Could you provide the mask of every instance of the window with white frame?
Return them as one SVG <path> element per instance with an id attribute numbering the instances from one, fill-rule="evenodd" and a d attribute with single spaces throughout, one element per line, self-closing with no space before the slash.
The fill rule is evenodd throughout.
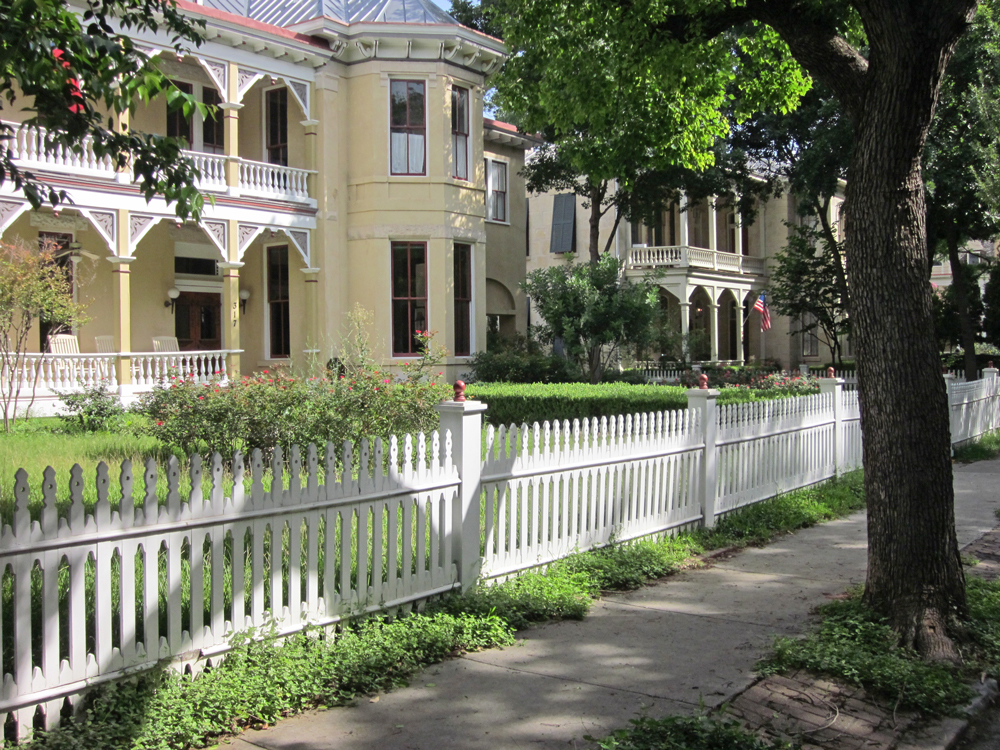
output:
<path id="1" fill-rule="evenodd" d="M 486 220 L 508 224 L 508 166 L 506 162 L 487 158 L 485 161 L 487 178 L 486 207 Z"/>
<path id="2" fill-rule="evenodd" d="M 454 163 L 453 170 L 453 178 L 464 180 L 468 180 L 469 176 L 469 90 L 461 87 L 452 87 L 452 150 Z"/>
<path id="3" fill-rule="evenodd" d="M 390 170 L 392 175 L 426 175 L 425 155 L 426 141 L 425 81 L 392 80 L 390 84 Z"/>

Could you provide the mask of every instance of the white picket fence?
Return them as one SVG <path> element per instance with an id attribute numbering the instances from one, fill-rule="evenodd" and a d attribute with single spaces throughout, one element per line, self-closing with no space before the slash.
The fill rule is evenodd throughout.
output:
<path id="1" fill-rule="evenodd" d="M 90 687 L 165 663 L 197 672 L 227 652 L 232 632 L 274 623 L 282 635 L 384 608 L 408 607 L 439 594 L 557 560 L 573 552 L 698 524 L 712 526 L 719 516 L 784 491 L 806 486 L 862 465 L 858 396 L 837 379 L 821 379 L 820 395 L 733 405 L 717 405 L 718 390 L 691 390 L 686 410 L 483 429 L 484 403 L 442 402 L 438 432 L 337 450 L 328 444 L 322 464 L 317 448 L 292 449 L 286 461 L 279 450 L 267 466 L 256 452 L 245 470 L 242 456 L 234 457 L 230 478 L 217 454 L 205 468 L 195 456 L 183 476 L 176 458 L 162 468 L 149 460 L 139 476 L 127 460 L 115 481 L 102 463 L 91 488 L 80 467 L 73 468 L 68 487 L 59 487 L 52 468 L 41 477 L 41 508 L 29 509 L 29 478 L 22 469 L 16 474 L 14 523 L 0 530 L 0 670 L 0 715 L 13 718 L 22 737 L 34 726 L 53 727 Z M 991 368 L 983 381 L 949 384 L 952 441 L 959 444 L 1000 426 L 1000 380 Z M 87 509 L 85 491 L 97 500 Z"/>

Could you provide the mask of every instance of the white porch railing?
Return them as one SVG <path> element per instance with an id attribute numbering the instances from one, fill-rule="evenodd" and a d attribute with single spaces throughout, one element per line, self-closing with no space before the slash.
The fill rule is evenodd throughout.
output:
<path id="1" fill-rule="evenodd" d="M 50 171 L 66 171 L 79 174 L 112 178 L 117 174 L 114 164 L 110 157 L 98 157 L 93 150 L 93 139 L 87 136 L 83 140 L 83 154 L 79 155 L 59 144 L 53 144 L 48 149 L 45 142 L 48 131 L 42 127 L 23 127 L 18 124 L 4 121 L 4 124 L 15 130 L 5 144 L 11 151 L 14 159 L 19 166 Z"/>
<path id="2" fill-rule="evenodd" d="M 308 187 L 308 176 L 314 172 L 306 170 L 214 154 L 191 151 L 184 151 L 185 156 L 190 157 L 201 174 L 198 184 L 199 189 L 207 191 L 227 191 L 226 162 L 233 158 L 239 163 L 239 182 L 236 188 L 243 194 L 295 202 L 311 203 Z M 47 148 L 45 143 L 46 129 L 41 127 L 27 127 L 17 123 L 2 121 L 14 131 L 5 144 L 11 151 L 17 165 L 32 169 L 62 172 L 76 175 L 114 179 L 118 173 L 110 157 L 97 157 L 93 149 L 93 139 L 84 139 L 83 155 L 79 155 L 59 144 L 53 144 Z"/>
<path id="3" fill-rule="evenodd" d="M 271 198 L 300 201 L 309 199 L 307 180 L 310 171 L 301 169 L 241 159 L 239 163 L 239 189 L 242 194 L 257 195 Z"/>
<path id="4" fill-rule="evenodd" d="M 628 268 L 635 269 L 663 267 L 691 268 L 702 268 L 744 275 L 764 275 L 766 271 L 766 261 L 762 258 L 755 258 L 731 253 L 686 246 L 665 246 L 661 247 L 631 247 Z"/>
<path id="5" fill-rule="evenodd" d="M 139 388 L 151 388 L 158 384 L 165 384 L 172 377 L 179 379 L 193 378 L 197 383 L 209 382 L 225 376 L 227 350 L 139 353 L 128 353 L 133 385 Z"/>
<path id="6" fill-rule="evenodd" d="M 104 383 L 109 389 L 117 389 L 119 385 L 116 366 L 119 357 L 129 357 L 133 391 L 149 390 L 158 384 L 166 384 L 172 376 L 179 378 L 193 378 L 198 384 L 226 377 L 226 356 L 234 351 L 227 350 L 212 350 L 168 353 L 46 354 L 33 353 L 24 355 L 19 365 L 13 367 L 0 361 L 0 388 L 6 391 L 12 380 L 16 389 L 21 387 L 17 408 L 23 408 L 34 393 L 36 398 L 54 400 L 58 394 L 77 391 Z M 42 414 L 51 411 L 36 401 L 33 413 Z"/>
<path id="7" fill-rule="evenodd" d="M 226 157 L 222 155 L 188 151 L 183 151 L 184 155 L 192 159 L 196 168 L 200 171 L 201 175 L 198 181 L 198 188 L 204 190 L 223 191 L 227 189 L 226 174 Z"/>
<path id="8" fill-rule="evenodd" d="M 18 367 L 11 367 L 8 363 L 0 361 L 0 383 L 5 390 L 12 378 L 19 382 L 22 398 L 29 398 L 32 391 L 44 395 L 62 391 L 70 391 L 106 382 L 109 387 L 118 388 L 115 366 L 117 355 L 113 354 L 26 354 Z M 18 385 L 15 381 L 15 391 Z"/>

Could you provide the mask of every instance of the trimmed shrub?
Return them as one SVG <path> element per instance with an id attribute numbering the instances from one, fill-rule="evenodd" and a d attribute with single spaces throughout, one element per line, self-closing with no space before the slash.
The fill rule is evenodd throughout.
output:
<path id="1" fill-rule="evenodd" d="M 638 385 L 622 383 L 598 384 L 536 384 L 483 383 L 470 385 L 466 391 L 467 395 L 487 403 L 486 420 L 494 426 L 560 420 L 568 420 L 682 409 L 687 408 L 686 388 L 678 386 Z M 781 397 L 781 392 L 760 392 L 743 389 L 726 389 L 720 394 L 719 403 L 730 403 Z"/>

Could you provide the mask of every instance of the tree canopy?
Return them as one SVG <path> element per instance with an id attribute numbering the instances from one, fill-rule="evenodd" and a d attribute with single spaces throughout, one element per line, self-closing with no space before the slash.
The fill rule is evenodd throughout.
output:
<path id="1" fill-rule="evenodd" d="M 85 139 L 99 158 L 109 157 L 120 170 L 130 166 L 147 201 L 157 194 L 176 204 L 176 213 L 183 218 L 199 215 L 203 201 L 195 185 L 197 173 L 192 161 L 182 155 L 182 140 L 138 132 L 120 126 L 119 115 L 133 112 L 137 104 L 164 94 L 170 106 L 182 108 L 188 114 L 198 107 L 207 112 L 194 98 L 178 90 L 157 67 L 158 60 L 137 47 L 128 34 L 143 31 L 165 31 L 178 54 L 201 43 L 199 31 L 204 24 L 180 14 L 172 0 L 91 0 L 79 11 L 64 3 L 51 0 L 8 1 L 0 5 L 0 95 L 8 108 L 17 108 L 31 113 L 25 124 L 45 127 L 44 148 L 60 148 L 82 156 Z M 46 202 L 57 204 L 68 197 L 34 174 L 17 166 L 6 148 L 0 151 L 0 182 L 9 181 L 26 196 L 35 208 Z M 0 123 L 0 140 L 11 140 L 14 127 Z"/>

